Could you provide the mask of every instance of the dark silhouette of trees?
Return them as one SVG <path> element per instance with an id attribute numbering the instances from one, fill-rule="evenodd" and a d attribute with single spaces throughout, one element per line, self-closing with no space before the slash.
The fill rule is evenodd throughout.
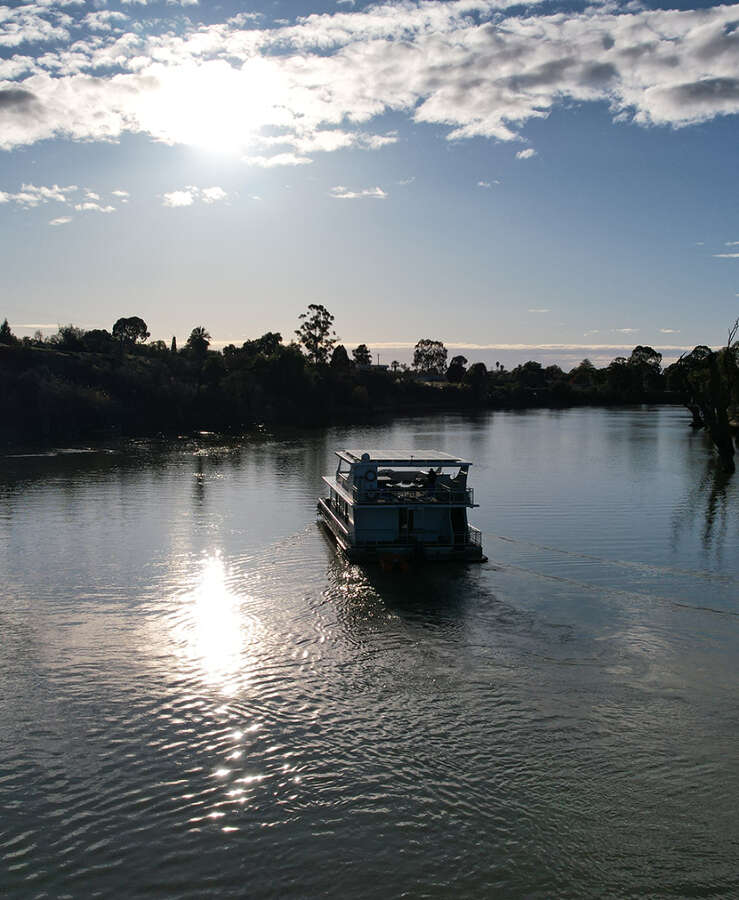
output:
<path id="1" fill-rule="evenodd" d="M 447 351 L 442 342 L 425 338 L 420 340 L 415 344 L 413 359 L 413 368 L 422 375 L 443 375 L 446 369 Z"/>
<path id="2" fill-rule="evenodd" d="M 468 362 L 467 358 L 462 355 L 458 355 L 453 357 L 447 370 L 446 375 L 448 381 L 454 383 L 458 383 L 462 381 L 466 372 L 466 367 Z"/>
<path id="3" fill-rule="evenodd" d="M 0 344 L 11 345 L 16 344 L 18 340 L 13 334 L 6 317 L 0 325 Z"/>
<path id="4" fill-rule="evenodd" d="M 150 336 L 146 323 L 140 317 L 134 316 L 126 318 L 124 317 L 118 319 L 113 326 L 112 331 L 113 338 L 119 342 L 122 346 L 131 345 L 148 340 Z"/>
<path id="5" fill-rule="evenodd" d="M 370 366 L 372 362 L 372 356 L 366 344 L 362 343 L 357 346 L 352 352 L 352 354 L 355 364 L 362 366 Z"/>
<path id="6" fill-rule="evenodd" d="M 171 341 L 170 350 L 171 354 L 176 354 L 177 352 L 177 345 L 176 336 L 173 336 Z"/>
<path id="7" fill-rule="evenodd" d="M 302 322 L 296 333 L 309 361 L 315 364 L 327 363 L 336 342 L 336 336 L 333 330 L 334 317 L 322 304 L 309 304 L 307 313 L 300 314 L 299 318 Z"/>
<path id="8" fill-rule="evenodd" d="M 210 346 L 211 336 L 204 326 L 196 326 L 191 332 L 184 348 L 197 358 L 204 358 Z"/>
<path id="9" fill-rule="evenodd" d="M 704 345 L 697 346 L 689 353 L 682 356 L 668 371 L 668 378 L 681 389 L 685 404 L 691 412 L 694 426 L 705 427 L 717 451 L 722 465 L 729 474 L 735 472 L 735 453 L 729 409 L 739 400 L 739 342 L 736 338 L 739 327 L 739 318 L 729 330 L 727 345 L 716 352 Z"/>
<path id="10" fill-rule="evenodd" d="M 351 361 L 344 345 L 340 344 L 335 347 L 331 356 L 330 365 L 332 370 L 339 372 L 349 372 L 352 367 L 352 361 Z"/>

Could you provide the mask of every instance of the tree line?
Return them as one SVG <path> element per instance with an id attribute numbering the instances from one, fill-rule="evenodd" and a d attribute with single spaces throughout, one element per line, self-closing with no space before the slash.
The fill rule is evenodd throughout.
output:
<path id="1" fill-rule="evenodd" d="M 299 318 L 294 340 L 286 343 L 277 331 L 214 351 L 207 328 L 195 326 L 183 347 L 151 339 L 145 320 L 136 316 L 119 318 L 109 330 L 62 326 L 52 336 L 15 337 L 6 319 L 0 326 L 0 418 L 4 442 L 45 441 L 88 436 L 98 433 L 153 434 L 202 429 L 240 431 L 261 423 L 307 425 L 350 420 L 374 414 L 447 409 L 516 408 L 651 402 L 683 402 L 691 411 L 694 426 L 707 429 L 726 468 L 733 470 L 732 418 L 739 400 L 737 322 L 725 347 L 716 351 L 702 345 L 663 370 L 661 354 L 649 346 L 637 345 L 628 357 L 621 355 L 599 369 L 587 358 L 568 371 L 531 360 L 509 370 L 498 361 L 493 369 L 458 354 L 450 358 L 442 341 L 422 337 L 415 346 L 411 364 L 373 365 L 371 350 L 363 342 L 349 353 L 335 335 L 333 315 L 321 304 L 311 304 Z"/>

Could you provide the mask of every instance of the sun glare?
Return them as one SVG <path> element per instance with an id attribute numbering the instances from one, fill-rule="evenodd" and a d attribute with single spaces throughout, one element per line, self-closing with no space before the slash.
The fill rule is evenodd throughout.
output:
<path id="1" fill-rule="evenodd" d="M 158 84 L 158 89 L 147 93 L 138 115 L 144 130 L 151 130 L 160 140 L 200 147 L 213 152 L 236 154 L 257 143 L 261 131 L 267 126 L 285 125 L 287 114 L 284 104 L 286 86 L 275 66 L 268 60 L 254 59 L 238 69 L 223 61 L 167 67 L 160 65 L 151 68 L 150 74 Z"/>
<path id="2" fill-rule="evenodd" d="M 182 621 L 186 657 L 200 668 L 207 682 L 211 684 L 220 684 L 226 693 L 231 693 L 236 687 L 235 681 L 242 679 L 244 671 L 248 669 L 245 658 L 254 639 L 255 627 L 254 621 L 242 612 L 243 598 L 230 591 L 227 585 L 225 567 L 221 558 L 216 555 L 206 559 L 194 591 L 185 597 L 186 604 Z"/>

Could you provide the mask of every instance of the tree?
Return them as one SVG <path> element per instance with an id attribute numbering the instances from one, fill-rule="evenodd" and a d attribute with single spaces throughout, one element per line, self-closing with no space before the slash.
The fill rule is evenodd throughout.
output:
<path id="1" fill-rule="evenodd" d="M 113 326 L 112 331 L 113 338 L 120 342 L 121 345 L 133 345 L 140 341 L 142 343 L 150 337 L 145 321 L 139 317 L 135 316 L 126 318 L 124 317 L 118 319 Z"/>
<path id="2" fill-rule="evenodd" d="M 634 373 L 636 384 L 642 391 L 648 391 L 660 386 L 662 355 L 649 346 L 637 345 L 628 359 L 627 364 Z"/>
<path id="3" fill-rule="evenodd" d="M 672 369 L 671 376 L 682 385 L 685 405 L 692 411 L 694 424 L 704 425 L 718 453 L 723 466 L 728 473 L 735 472 L 734 445 L 729 417 L 730 404 L 739 397 L 739 341 L 735 341 L 739 327 L 739 318 L 730 329 L 726 347 L 715 352 L 705 345 L 695 347 L 693 351 L 679 359 Z"/>
<path id="4" fill-rule="evenodd" d="M 339 344 L 334 348 L 330 361 L 330 365 L 333 370 L 340 372 L 346 372 L 350 370 L 352 364 L 346 349 L 343 344 Z"/>
<path id="5" fill-rule="evenodd" d="M 6 317 L 0 326 L 0 344 L 11 345 L 17 343 L 17 339 L 13 334 Z"/>
<path id="6" fill-rule="evenodd" d="M 464 383 L 469 385 L 477 402 L 481 402 L 486 399 L 488 390 L 488 371 L 484 363 L 478 362 L 472 365 L 467 371 L 464 377 Z"/>
<path id="7" fill-rule="evenodd" d="M 447 370 L 446 376 L 448 381 L 454 383 L 458 383 L 462 381 L 466 372 L 466 367 L 468 360 L 462 355 L 458 355 L 452 358 L 449 368 Z"/>
<path id="8" fill-rule="evenodd" d="M 211 336 L 204 326 L 197 326 L 192 330 L 186 344 L 185 348 L 194 355 L 198 357 L 204 357 L 207 353 L 211 340 Z"/>
<path id="9" fill-rule="evenodd" d="M 322 304 L 309 304 L 308 311 L 298 316 L 302 323 L 296 333 L 307 357 L 314 364 L 327 363 L 336 341 L 336 336 L 333 328 L 334 316 Z"/>
<path id="10" fill-rule="evenodd" d="M 49 342 L 62 350 L 76 352 L 85 350 L 84 338 L 85 334 L 84 330 L 71 324 L 59 326 L 57 334 L 52 336 Z"/>
<path id="11" fill-rule="evenodd" d="M 392 372 L 397 373 L 400 367 L 400 364 L 398 360 L 393 360 L 390 365 Z"/>
<path id="12" fill-rule="evenodd" d="M 111 333 L 104 329 L 93 329 L 84 333 L 82 340 L 86 351 L 96 353 L 104 353 L 111 352 L 115 346 L 115 343 Z"/>
<path id="13" fill-rule="evenodd" d="M 442 342 L 425 338 L 419 340 L 415 346 L 413 360 L 413 368 L 420 373 L 428 375 L 443 375 L 446 368 L 447 351 Z"/>
<path id="14" fill-rule="evenodd" d="M 352 352 L 355 363 L 359 366 L 370 366 L 372 362 L 372 356 L 366 344 L 362 343 L 357 346 Z"/>
<path id="15" fill-rule="evenodd" d="M 177 345 L 176 336 L 173 336 L 172 339 L 170 347 L 170 351 L 173 355 L 177 353 Z"/>

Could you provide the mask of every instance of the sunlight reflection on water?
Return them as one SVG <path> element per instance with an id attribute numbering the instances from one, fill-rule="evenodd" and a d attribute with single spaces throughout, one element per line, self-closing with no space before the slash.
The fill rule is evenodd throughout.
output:
<path id="1" fill-rule="evenodd" d="M 258 640 L 259 628 L 258 620 L 245 609 L 251 598 L 247 595 L 236 594 L 228 585 L 228 574 L 221 553 L 217 552 L 202 561 L 193 590 L 180 596 L 178 602 L 180 610 L 175 619 L 174 639 L 189 670 L 195 664 L 209 686 L 219 686 L 225 695 L 233 694 L 248 676 L 253 660 L 255 644 Z"/>

